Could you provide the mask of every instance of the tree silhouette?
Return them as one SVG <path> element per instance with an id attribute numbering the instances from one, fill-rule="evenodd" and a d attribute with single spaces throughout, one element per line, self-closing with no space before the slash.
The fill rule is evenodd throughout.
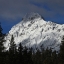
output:
<path id="1" fill-rule="evenodd" d="M 60 51 L 59 55 L 60 63 L 64 64 L 64 36 L 63 36 L 60 47 Z"/>
<path id="2" fill-rule="evenodd" d="M 13 35 L 12 35 L 10 43 L 9 52 L 9 64 L 14 64 L 15 60 L 15 56 L 16 50 L 16 44 L 15 44 Z"/>
<path id="3" fill-rule="evenodd" d="M 4 64 L 3 60 L 4 62 L 4 57 L 3 53 L 4 47 L 3 42 L 5 42 L 4 37 L 5 37 L 5 33 L 4 35 L 2 31 L 3 31 L 3 30 L 1 26 L 1 22 L 0 24 L 0 64 Z"/>

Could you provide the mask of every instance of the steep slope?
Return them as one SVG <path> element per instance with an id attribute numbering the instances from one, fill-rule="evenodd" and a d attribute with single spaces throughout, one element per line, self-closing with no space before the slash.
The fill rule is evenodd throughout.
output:
<path id="1" fill-rule="evenodd" d="M 52 50 L 57 50 L 58 52 L 61 41 L 61 39 L 64 34 L 64 24 L 61 25 L 59 24 L 54 23 L 50 21 L 46 21 L 42 19 L 40 15 L 37 13 L 30 13 L 32 14 L 27 14 L 20 23 L 19 23 L 12 27 L 5 39 L 6 39 L 6 41 L 5 45 L 7 48 L 8 49 L 11 37 L 13 34 L 15 42 L 17 45 L 17 47 L 19 43 L 22 43 L 23 46 L 27 46 L 28 48 L 32 47 L 35 51 L 37 47 L 39 49 L 43 46 L 46 50 L 47 46 L 49 49 L 51 46 Z"/>

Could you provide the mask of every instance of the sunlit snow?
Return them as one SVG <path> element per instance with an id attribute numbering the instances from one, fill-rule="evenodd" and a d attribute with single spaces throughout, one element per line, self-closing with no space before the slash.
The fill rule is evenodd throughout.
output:
<path id="1" fill-rule="evenodd" d="M 27 46 L 28 48 L 31 47 L 34 49 L 39 48 L 41 48 L 42 44 L 45 49 L 48 47 L 48 48 L 52 48 L 52 50 L 57 50 L 58 52 L 61 41 L 61 39 L 64 34 L 64 24 L 61 25 L 59 24 L 54 23 L 50 21 L 46 21 L 42 19 L 40 15 L 35 13 L 34 14 L 30 13 L 33 15 L 27 15 L 28 17 L 25 16 L 23 20 L 19 23 L 11 28 L 11 29 L 5 39 L 6 39 L 5 45 L 8 49 L 8 46 L 10 42 L 11 36 L 13 35 L 14 36 L 14 40 L 17 45 L 20 43 L 22 43 L 23 46 Z"/>

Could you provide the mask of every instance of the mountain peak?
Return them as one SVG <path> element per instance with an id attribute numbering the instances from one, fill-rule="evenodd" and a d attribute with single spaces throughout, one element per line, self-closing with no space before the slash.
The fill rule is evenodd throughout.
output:
<path id="1" fill-rule="evenodd" d="M 35 51 L 37 47 L 39 50 L 43 44 L 43 46 L 45 50 L 48 46 L 48 48 L 52 48 L 52 50 L 60 51 L 59 50 L 61 42 L 61 39 L 64 34 L 64 24 L 62 25 L 49 21 L 45 21 L 38 13 L 28 13 L 30 14 L 26 14 L 22 21 L 16 25 L 11 28 L 11 29 L 5 38 L 6 41 L 5 44 L 4 44 L 7 49 L 8 49 L 10 41 L 11 41 L 11 35 L 13 35 L 14 39 L 15 42 L 18 47 L 19 43 L 23 44 L 21 45 L 28 47 L 26 48 L 31 48 L 32 47 Z"/>
<path id="2" fill-rule="evenodd" d="M 24 16 L 23 21 L 28 21 L 33 20 L 38 18 L 42 18 L 41 17 L 38 13 L 30 12 L 32 13 L 28 13 Z"/>

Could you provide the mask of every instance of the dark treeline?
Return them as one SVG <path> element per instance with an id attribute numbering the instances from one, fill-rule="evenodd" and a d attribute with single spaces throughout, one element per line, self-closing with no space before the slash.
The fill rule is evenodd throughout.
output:
<path id="1" fill-rule="evenodd" d="M 3 42 L 5 42 L 4 38 L 5 36 L 6 35 L 2 33 L 2 29 L 0 24 L 0 64 L 64 64 L 64 37 L 63 37 L 61 42 L 63 43 L 60 45 L 60 50 L 57 54 L 56 51 L 53 51 L 52 53 L 51 47 L 49 50 L 48 47 L 45 51 L 44 48 L 41 48 L 41 53 L 37 48 L 37 52 L 34 53 L 32 49 L 33 48 L 27 49 L 27 48 L 22 46 L 20 42 L 18 49 L 16 46 L 16 44 L 15 44 L 13 35 L 12 35 L 10 43 L 9 50 L 8 51 L 4 51 L 5 47 L 4 49 Z"/>

